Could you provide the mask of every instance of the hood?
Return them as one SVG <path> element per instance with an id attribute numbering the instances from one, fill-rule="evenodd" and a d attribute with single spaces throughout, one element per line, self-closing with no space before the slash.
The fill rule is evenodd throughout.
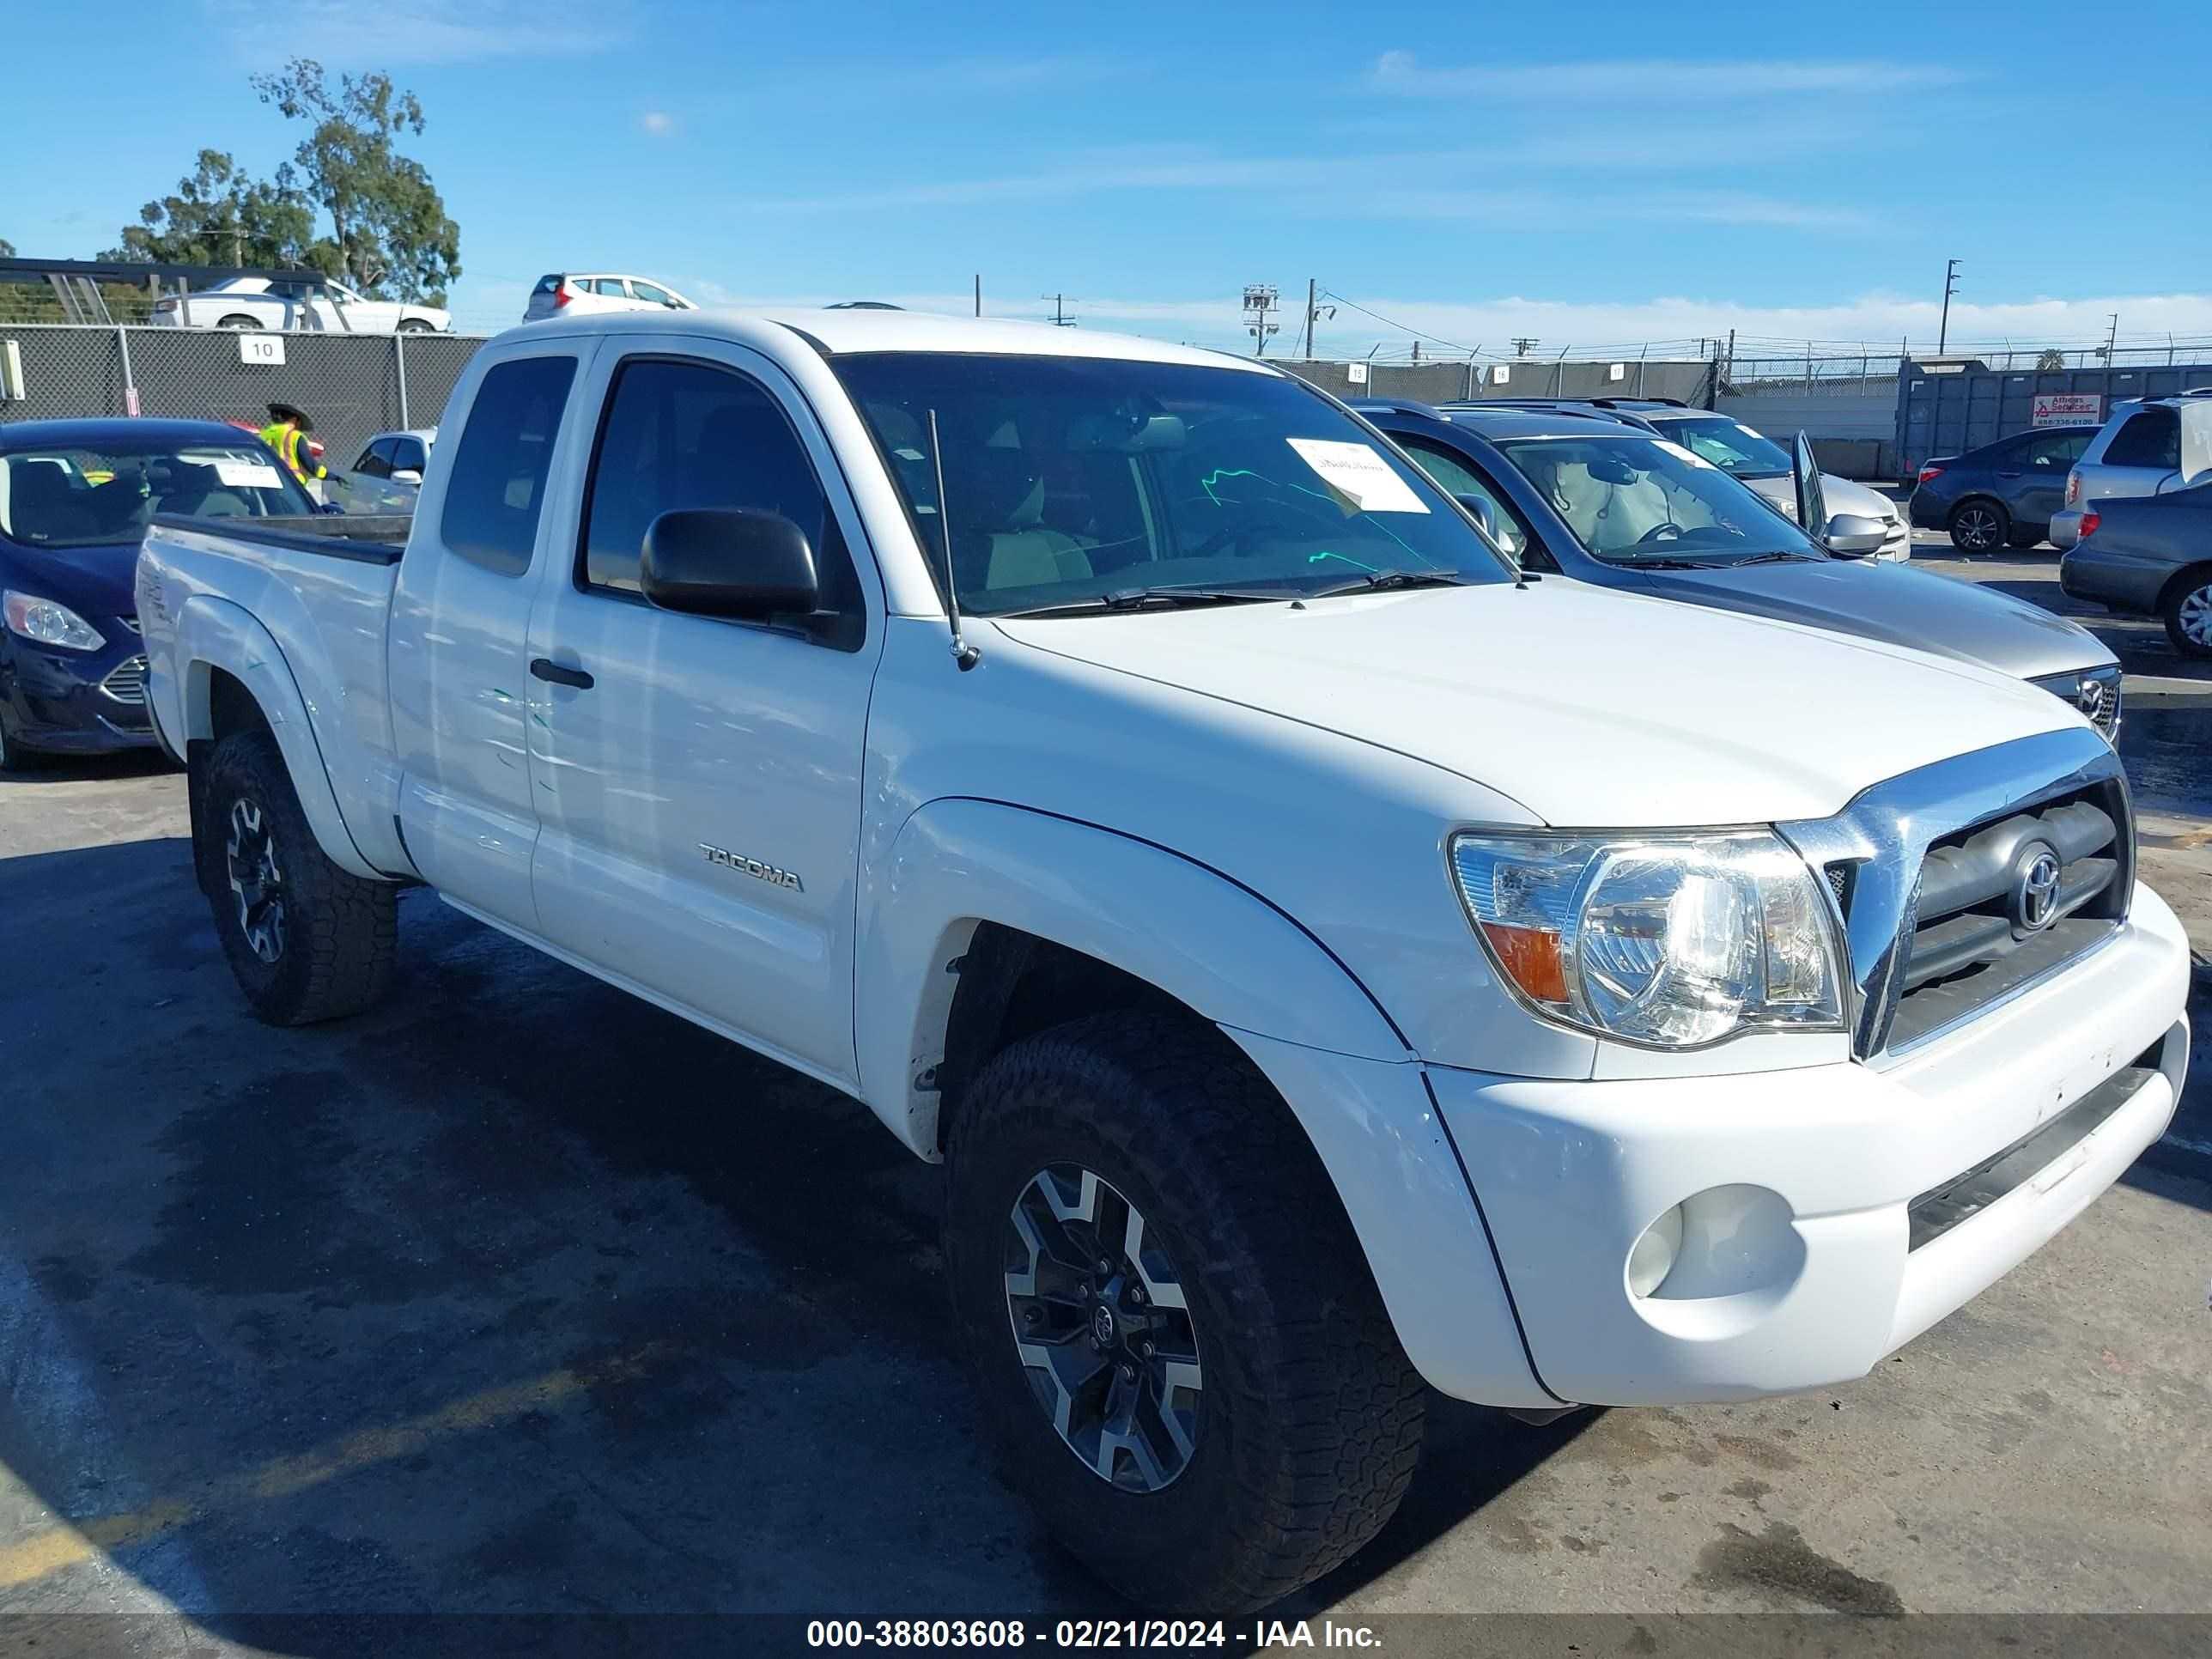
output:
<path id="1" fill-rule="evenodd" d="M 1953 580 L 1896 562 L 1837 559 L 1692 572 L 1654 571 L 1644 576 L 1639 591 L 1710 607 L 1820 628 L 1919 650 L 2027 679 L 2106 665 L 2117 660 L 2103 644 L 2080 625 L 1985 586 Z"/>
<path id="2" fill-rule="evenodd" d="M 139 541 L 48 550 L 0 538 L 0 586 L 55 600 L 91 622 L 99 617 L 136 617 L 134 582 Z"/>
<path id="3" fill-rule="evenodd" d="M 1681 605 L 1549 576 L 1524 588 L 1499 585 L 1187 611 L 998 621 L 997 631 L 1021 645 L 1253 708 L 1425 761 L 1513 798 L 1546 823 L 1572 827 L 1708 825 L 1829 816 L 1872 783 L 1960 753 L 2081 723 L 2068 704 L 2013 678 L 1896 647 Z"/>
<path id="4" fill-rule="evenodd" d="M 1852 481 L 1823 472 L 1821 476 L 1822 495 L 1831 514 L 1844 512 L 1888 520 L 1899 517 L 1897 504 L 1877 491 Z M 1783 510 L 1794 522 L 1797 518 L 1795 485 L 1790 474 L 1741 478 L 1741 483 Z"/>

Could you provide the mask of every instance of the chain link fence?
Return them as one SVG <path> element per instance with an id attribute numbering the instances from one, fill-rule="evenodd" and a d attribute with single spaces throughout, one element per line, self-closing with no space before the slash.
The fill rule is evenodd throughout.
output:
<path id="1" fill-rule="evenodd" d="M 0 326 L 0 353 L 13 348 L 21 361 L 21 398 L 0 398 L 0 422 L 29 419 L 139 416 L 266 423 L 270 402 L 289 402 L 308 413 L 330 466 L 349 466 L 369 438 L 381 431 L 437 424 L 456 382 L 486 337 L 417 333 L 403 335 L 262 334 L 156 327 Z M 270 341 L 282 351 L 283 362 L 248 361 Z"/>
<path id="2" fill-rule="evenodd" d="M 1701 407 L 1711 406 L 1716 365 L 1703 360 L 1624 360 L 1402 362 L 1271 359 L 1279 367 L 1341 398 L 1397 398 L 1427 403 L 1509 398 L 1671 398 Z"/>

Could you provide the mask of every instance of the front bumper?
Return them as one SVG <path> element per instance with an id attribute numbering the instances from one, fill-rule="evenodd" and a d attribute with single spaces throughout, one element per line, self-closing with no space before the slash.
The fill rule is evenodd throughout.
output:
<path id="1" fill-rule="evenodd" d="M 1431 1086 L 1475 1189 L 1540 1381 L 1562 1400 L 1607 1406 L 1723 1401 L 1814 1388 L 1855 1377 L 1988 1286 L 2077 1215 L 2165 1131 L 2187 1066 L 2189 950 L 2183 930 L 2162 900 L 2138 886 L 2130 921 L 2092 956 L 1957 1031 L 1883 1067 L 1848 1062 L 1784 1072 L 1596 1083 L 1535 1080 L 1431 1067 Z M 1676 1269 L 1645 1296 L 1630 1290 L 1629 1257 L 1648 1226 L 1689 1200 Z M 2152 1067 L 2091 1104 L 2101 1119 L 2078 1136 L 2066 1124 L 2030 1139 L 2142 1056 Z M 1977 1206 L 1930 1238 L 1930 1217 L 1965 1191 Z M 1983 1167 L 2022 1142 L 1999 1194 Z"/>
<path id="2" fill-rule="evenodd" d="M 2080 540 L 2080 525 L 2083 514 L 2081 509 L 2062 509 L 2052 515 L 2046 538 L 2054 546 L 2062 550 L 2072 548 Z"/>
<path id="3" fill-rule="evenodd" d="M 144 689 L 145 658 L 135 635 L 93 653 L 65 653 L 10 637 L 0 653 L 0 702 L 5 702 L 8 727 L 17 742 L 40 750 L 60 753 L 97 753 L 155 746 L 157 741 L 149 721 Z M 114 625 L 102 618 L 103 629 Z"/>

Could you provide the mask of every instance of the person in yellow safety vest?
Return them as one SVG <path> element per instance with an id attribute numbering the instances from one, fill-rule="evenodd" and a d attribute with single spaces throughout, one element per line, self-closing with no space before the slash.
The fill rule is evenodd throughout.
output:
<path id="1" fill-rule="evenodd" d="M 268 405 L 271 422 L 258 430 L 260 438 L 274 450 L 302 483 L 328 476 L 325 466 L 308 453 L 304 436 L 313 429 L 311 419 L 295 405 L 274 402 Z"/>

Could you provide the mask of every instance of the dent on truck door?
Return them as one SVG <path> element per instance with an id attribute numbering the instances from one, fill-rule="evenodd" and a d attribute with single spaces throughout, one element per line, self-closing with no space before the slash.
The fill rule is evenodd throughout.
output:
<path id="1" fill-rule="evenodd" d="M 389 634 L 389 679 L 395 738 L 403 775 L 398 815 L 410 857 L 425 878 L 453 897 L 522 928 L 536 930 L 529 865 L 538 830 L 526 731 L 529 712 L 526 644 L 542 538 L 549 532 L 544 509 L 578 362 L 572 354 L 504 357 L 489 368 L 470 408 L 439 500 L 424 494 L 395 592 Z"/>
<path id="2" fill-rule="evenodd" d="M 544 716 L 529 731 L 542 788 L 535 896 L 545 938 L 821 1075 L 853 1079 L 852 938 L 866 712 L 881 629 L 870 627 L 846 538 L 855 521 L 825 443 L 774 367 L 733 345 L 651 337 L 596 373 L 611 380 L 590 475 L 585 527 L 567 580 L 549 580 L 533 632 L 533 653 L 591 683 L 532 684 Z M 660 610 L 639 592 L 641 540 L 659 514 L 684 507 L 747 507 L 777 513 L 798 523 L 816 553 L 826 609 L 841 614 L 842 627 L 814 633 Z"/>

